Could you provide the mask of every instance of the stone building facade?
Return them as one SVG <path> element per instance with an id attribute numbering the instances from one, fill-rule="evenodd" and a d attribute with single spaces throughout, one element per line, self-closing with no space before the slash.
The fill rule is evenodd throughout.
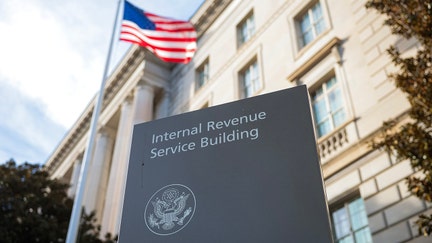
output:
<path id="1" fill-rule="evenodd" d="M 198 51 L 189 65 L 164 63 L 142 48 L 133 45 L 107 81 L 94 152 L 89 169 L 84 204 L 87 210 L 95 210 L 103 232 L 118 233 L 133 124 L 140 123 L 295 86 L 306 84 L 310 92 L 318 146 L 335 242 L 430 242 L 428 238 L 418 237 L 413 222 L 418 214 L 427 210 L 430 206 L 409 194 L 403 179 L 414 173 L 408 161 L 399 162 L 385 152 L 370 149 L 370 141 L 378 135 L 383 121 L 390 119 L 405 119 L 409 105 L 403 95 L 386 76 L 396 70 L 385 51 L 392 43 L 408 54 L 415 50 L 417 42 L 405 40 L 391 34 L 389 29 L 383 25 L 383 16 L 365 8 L 366 0 L 206 0 L 191 18 L 198 32 Z M 93 100 L 48 159 L 46 167 L 53 178 L 60 178 L 72 184 L 68 195 L 74 196 L 82 157 L 84 153 L 95 100 Z"/>

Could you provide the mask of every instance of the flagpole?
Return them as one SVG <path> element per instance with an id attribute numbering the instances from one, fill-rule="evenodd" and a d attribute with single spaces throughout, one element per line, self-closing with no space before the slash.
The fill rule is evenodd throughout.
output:
<path id="1" fill-rule="evenodd" d="M 99 93 L 93 112 L 91 124 L 89 129 L 90 133 L 81 168 L 77 188 L 77 192 L 75 197 L 72 211 L 67 234 L 66 243 L 77 243 L 77 237 L 81 216 L 83 196 L 85 191 L 85 186 L 88 174 L 88 170 L 90 162 L 93 152 L 93 146 L 95 141 L 95 137 L 97 129 L 97 123 L 100 113 L 103 102 L 104 92 L 105 85 L 108 78 L 108 74 L 109 68 L 112 52 L 114 40 L 116 33 L 116 29 L 122 0 L 119 0 L 118 2 L 116 14 L 112 33 L 107 57 Z"/>

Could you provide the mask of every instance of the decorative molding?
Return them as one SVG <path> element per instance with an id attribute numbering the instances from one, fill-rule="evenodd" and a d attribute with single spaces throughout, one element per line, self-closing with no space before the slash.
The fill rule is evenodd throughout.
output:
<path id="1" fill-rule="evenodd" d="M 328 54 L 333 52 L 333 47 L 340 43 L 340 39 L 339 39 L 335 37 L 328 42 L 320 49 L 310 58 L 303 63 L 293 72 L 289 75 L 288 74 L 287 80 L 293 82 L 295 81 L 303 75 L 309 70 L 317 63 L 327 56 Z"/>
<path id="2" fill-rule="evenodd" d="M 340 151 L 333 156 L 327 160 L 321 158 L 321 162 L 323 175 L 324 179 L 330 178 L 332 176 L 336 174 L 366 154 L 367 154 L 374 150 L 371 146 L 371 142 L 374 140 L 379 139 L 382 134 L 382 127 L 378 127 L 378 128 L 362 138 L 352 142 L 352 139 L 348 138 L 348 143 L 344 149 L 340 149 Z M 393 118 L 397 123 L 397 127 L 403 124 L 409 120 L 409 111 L 405 111 Z M 330 138 L 333 135 L 329 135 L 321 140 L 319 138 L 317 146 L 319 147 L 321 143 L 324 143 L 326 139 Z M 317 153 L 320 153 L 319 148 Z M 342 126 L 341 129 L 344 127 L 346 126 Z"/>
<path id="3" fill-rule="evenodd" d="M 197 33 L 197 37 L 200 38 L 225 9 L 233 0 L 208 0 L 203 2 L 201 6 L 191 18 L 191 22 L 193 23 Z"/>

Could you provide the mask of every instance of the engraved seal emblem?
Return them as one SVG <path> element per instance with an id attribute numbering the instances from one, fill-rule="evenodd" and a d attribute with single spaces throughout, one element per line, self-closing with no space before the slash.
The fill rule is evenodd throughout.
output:
<path id="1" fill-rule="evenodd" d="M 187 225 L 192 218 L 196 207 L 196 199 L 191 189 L 186 186 L 179 184 L 171 184 L 164 187 L 155 192 L 147 203 L 144 214 L 145 222 L 148 229 L 155 234 L 160 235 L 169 235 L 177 233 Z"/>

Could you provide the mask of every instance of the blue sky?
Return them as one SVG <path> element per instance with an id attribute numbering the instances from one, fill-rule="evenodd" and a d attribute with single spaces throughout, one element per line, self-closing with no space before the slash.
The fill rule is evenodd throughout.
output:
<path id="1" fill-rule="evenodd" d="M 0 58 L 0 164 L 12 158 L 17 162 L 43 163 L 54 150 L 66 132 L 73 124 L 98 90 L 102 77 L 118 0 L 58 0 L 54 1 L 38 0 L 9 0 L 0 2 Z M 130 0 L 130 2 L 148 11 L 161 15 L 188 20 L 204 0 Z M 111 66 L 115 65 L 129 47 L 128 43 L 116 41 Z"/>

